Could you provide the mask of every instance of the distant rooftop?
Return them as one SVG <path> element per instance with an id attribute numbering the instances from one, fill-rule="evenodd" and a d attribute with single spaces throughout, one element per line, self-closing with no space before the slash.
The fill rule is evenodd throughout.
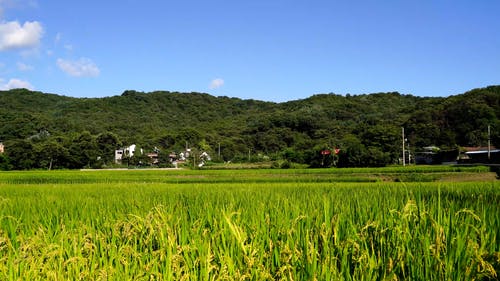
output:
<path id="1" fill-rule="evenodd" d="M 488 151 L 488 147 L 486 146 L 484 147 L 463 147 L 466 152 L 475 152 L 484 151 Z M 489 149 L 491 150 L 489 151 L 498 150 L 496 147 L 492 146 Z"/>

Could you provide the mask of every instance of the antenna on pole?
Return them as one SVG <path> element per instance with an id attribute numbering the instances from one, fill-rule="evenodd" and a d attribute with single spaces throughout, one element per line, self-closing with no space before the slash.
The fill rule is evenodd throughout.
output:
<path id="1" fill-rule="evenodd" d="M 402 147 L 403 159 L 402 157 L 403 161 L 403 166 L 407 165 L 406 164 L 405 159 L 405 136 L 404 127 L 402 127 Z"/>

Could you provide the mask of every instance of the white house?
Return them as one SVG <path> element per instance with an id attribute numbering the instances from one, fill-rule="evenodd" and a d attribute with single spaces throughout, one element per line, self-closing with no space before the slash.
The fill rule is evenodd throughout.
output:
<path id="1" fill-rule="evenodd" d="M 124 156 L 123 153 L 124 155 L 124 150 L 122 149 L 117 149 L 119 150 L 115 150 L 115 155 L 114 160 L 115 158 L 115 163 L 119 164 L 121 163 Z"/>
<path id="2" fill-rule="evenodd" d="M 133 157 L 136 149 L 136 145 L 134 144 L 132 144 L 132 145 L 128 147 L 122 148 L 115 150 L 115 163 L 120 164 L 125 157 Z"/>
<path id="3" fill-rule="evenodd" d="M 210 156 L 207 152 L 204 152 L 200 154 L 200 164 L 199 162 L 198 167 L 202 167 L 204 166 L 206 161 L 211 161 L 211 157 Z"/>

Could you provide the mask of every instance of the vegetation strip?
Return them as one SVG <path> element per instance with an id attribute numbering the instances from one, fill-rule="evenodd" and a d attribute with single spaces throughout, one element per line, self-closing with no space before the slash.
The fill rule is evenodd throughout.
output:
<path id="1" fill-rule="evenodd" d="M 306 171 L 270 172 L 247 170 L 233 175 L 252 178 L 248 182 L 232 183 L 226 180 L 231 174 L 227 171 L 209 171 L 196 173 L 192 171 L 128 171 L 76 172 L 72 171 L 0 173 L 0 280 L 222 280 L 386 280 L 496 280 L 500 271 L 500 187 L 497 181 L 461 183 L 415 183 L 403 182 L 345 183 L 304 181 L 268 182 L 266 177 L 315 177 L 325 172 Z M 180 184 L 159 181 L 164 177 L 210 177 L 215 181 Z M 53 182 L 23 183 L 22 178 L 51 178 Z M 80 183 L 78 176 L 88 177 L 86 183 Z M 263 182 L 252 182 L 260 173 Z M 149 176 L 158 181 L 144 181 Z"/>
<path id="2" fill-rule="evenodd" d="M 500 163 L 500 114 L 500 85 L 472 90 L 460 95 L 443 98 L 403 95 L 396 92 L 358 95 L 319 94 L 306 99 L 277 103 L 214 96 L 198 93 L 155 92 L 147 93 L 126 90 L 122 95 L 102 98 L 73 98 L 21 89 L 0 92 L 0 144 L 4 143 L 4 154 L 0 153 L 0 170 L 103 168 L 152 165 L 170 167 L 172 158 L 181 159 L 180 154 L 190 154 L 185 164 L 193 168 L 200 164 L 199 156 L 205 151 L 216 164 L 227 163 L 250 163 L 268 161 L 274 167 L 293 167 L 298 164 L 313 167 L 376 167 L 404 163 L 435 164 L 459 161 L 465 163 Z M 126 148 L 136 147 L 137 153 L 126 153 Z"/>

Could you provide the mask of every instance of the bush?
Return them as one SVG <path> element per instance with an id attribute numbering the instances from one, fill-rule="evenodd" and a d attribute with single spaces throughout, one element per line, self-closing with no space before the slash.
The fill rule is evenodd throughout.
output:
<path id="1" fill-rule="evenodd" d="M 401 175 L 393 180 L 396 182 L 431 182 L 435 181 L 437 177 L 432 175 L 428 175 L 420 173 L 411 173 L 407 174 Z"/>
<path id="2" fill-rule="evenodd" d="M 290 161 L 286 160 L 277 160 L 272 162 L 271 167 L 273 169 L 287 169 L 292 168 L 292 163 Z"/>
<path id="3" fill-rule="evenodd" d="M 0 154 L 0 170 L 5 171 L 11 170 L 12 168 L 11 164 L 10 163 L 10 159 L 4 154 Z"/>

